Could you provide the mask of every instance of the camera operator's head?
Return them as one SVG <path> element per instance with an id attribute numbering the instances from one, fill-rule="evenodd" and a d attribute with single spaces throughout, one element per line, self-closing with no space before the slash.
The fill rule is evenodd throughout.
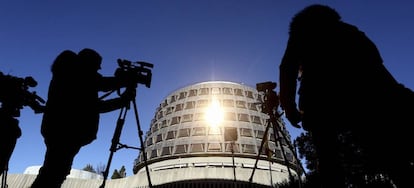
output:
<path id="1" fill-rule="evenodd" d="M 80 65 L 82 68 L 83 69 L 89 70 L 93 71 L 92 70 L 96 71 L 101 69 L 101 65 L 102 59 L 101 55 L 93 49 L 85 48 L 78 53 Z"/>
<path id="2" fill-rule="evenodd" d="M 65 50 L 58 55 L 54 61 L 51 67 L 51 70 L 55 77 L 57 75 L 73 74 L 73 72 L 77 67 L 77 63 L 76 65 L 77 59 L 77 54 L 74 52 L 69 50 Z"/>
<path id="3" fill-rule="evenodd" d="M 304 34 L 318 32 L 324 30 L 328 27 L 337 23 L 341 21 L 341 17 L 336 10 L 328 6 L 316 4 L 307 7 L 295 15 L 292 20 L 290 24 L 290 34 Z"/>

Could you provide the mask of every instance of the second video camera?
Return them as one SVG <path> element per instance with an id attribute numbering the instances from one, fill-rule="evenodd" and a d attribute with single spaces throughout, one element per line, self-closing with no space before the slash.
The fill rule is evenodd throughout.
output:
<path id="1" fill-rule="evenodd" d="M 150 88 L 152 77 L 151 67 L 152 68 L 153 68 L 153 64 L 145 62 L 140 61 L 134 62 L 132 62 L 128 60 L 118 59 L 117 62 L 119 66 L 119 67 L 115 72 L 115 76 L 117 77 L 121 77 L 126 78 L 131 81 L 135 83 L 138 83 L 143 84 L 148 88 Z"/>
<path id="2" fill-rule="evenodd" d="M 28 77 L 22 78 L 10 75 L 6 75 L 0 72 L 0 83 L 1 87 L 0 96 L 0 100 L 3 108 L 11 108 L 8 110 L 12 110 L 16 111 L 16 116 L 18 116 L 18 111 L 24 107 L 22 106 L 28 106 L 32 108 L 36 113 L 42 113 L 44 109 L 43 104 L 46 102 L 34 92 L 30 92 L 28 88 L 37 86 L 36 80 L 32 77 Z"/>

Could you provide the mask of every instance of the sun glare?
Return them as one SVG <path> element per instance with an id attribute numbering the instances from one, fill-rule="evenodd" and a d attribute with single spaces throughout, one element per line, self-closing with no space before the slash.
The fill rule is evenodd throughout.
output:
<path id="1" fill-rule="evenodd" d="M 222 122 L 223 118 L 223 111 L 218 100 L 217 99 L 213 99 L 210 105 L 207 109 L 205 114 L 205 118 L 207 122 L 208 122 L 211 127 L 216 127 Z"/>

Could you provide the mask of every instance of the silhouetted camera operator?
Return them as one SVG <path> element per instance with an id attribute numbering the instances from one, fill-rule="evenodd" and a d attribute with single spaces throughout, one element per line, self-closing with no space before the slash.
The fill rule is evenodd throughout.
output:
<path id="1" fill-rule="evenodd" d="M 100 113 L 109 112 L 124 107 L 129 104 L 131 100 L 135 99 L 135 86 L 139 78 L 123 77 L 104 77 L 98 71 L 101 67 L 102 57 L 94 50 L 85 48 L 77 54 L 67 49 L 57 56 L 51 68 L 53 76 L 49 86 L 48 99 L 46 105 L 46 109 L 43 117 L 41 131 L 47 148 L 45 156 L 44 162 L 31 188 L 59 188 L 69 173 L 75 156 L 81 148 L 95 140 L 98 129 Z M 99 92 L 104 91 L 119 90 L 124 87 L 127 87 L 120 97 L 104 100 L 98 96 Z"/>
<path id="2" fill-rule="evenodd" d="M 414 155 L 409 152 L 404 144 L 412 142 L 412 134 L 406 126 L 412 125 L 412 119 L 414 100 L 414 93 L 394 79 L 385 67 L 381 56 L 376 46 L 364 33 L 355 26 L 343 21 L 336 10 L 324 5 L 315 4 L 304 8 L 293 17 L 290 24 L 287 46 L 280 64 L 280 96 L 281 106 L 284 110 L 287 118 L 293 124 L 301 122 L 305 129 L 311 133 L 312 139 L 318 158 L 318 170 L 323 181 L 323 187 L 349 187 L 350 176 L 356 172 L 345 168 L 357 164 L 360 171 L 362 164 L 366 173 L 374 173 L 387 174 L 392 177 L 394 183 L 399 187 L 412 187 Z M 348 152 L 340 148 L 355 146 L 359 146 L 359 151 Z M 352 143 L 344 143 L 343 136 L 348 136 Z M 354 162 L 354 164 L 343 164 L 345 160 Z M 363 158 L 359 157 L 362 152 Z"/>
<path id="3" fill-rule="evenodd" d="M 0 103 L 1 101 L 0 115 L 0 176 L 4 172 L 8 170 L 8 163 L 16 144 L 17 140 L 21 135 L 21 130 L 19 126 L 19 121 L 16 117 L 20 117 L 20 111 L 24 106 L 28 106 L 33 109 L 35 113 L 42 113 L 45 107 L 40 103 L 45 103 L 41 97 L 37 96 L 35 92 L 30 92 L 28 88 L 37 86 L 37 82 L 31 77 L 20 78 L 10 75 L 5 75 L 0 71 L 0 85 L 1 89 L 0 94 Z"/>

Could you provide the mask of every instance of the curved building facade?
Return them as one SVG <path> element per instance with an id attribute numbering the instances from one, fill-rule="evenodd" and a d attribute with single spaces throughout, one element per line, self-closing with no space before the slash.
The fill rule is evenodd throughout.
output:
<path id="1" fill-rule="evenodd" d="M 221 81 L 210 81 L 195 84 L 176 90 L 165 98 L 156 110 L 154 117 L 151 122 L 150 129 L 145 136 L 145 152 L 141 152 L 134 165 L 134 173 L 143 177 L 145 173 L 147 177 L 154 185 L 169 185 L 190 184 L 194 187 L 203 184 L 215 184 L 215 186 L 238 183 L 237 184 L 253 183 L 259 186 L 269 186 L 288 180 L 290 176 L 297 176 L 298 164 L 290 146 L 291 140 L 283 122 L 277 119 L 280 131 L 274 131 L 272 127 L 266 132 L 269 116 L 261 111 L 261 104 L 264 96 L 254 88 L 233 82 Z"/>

